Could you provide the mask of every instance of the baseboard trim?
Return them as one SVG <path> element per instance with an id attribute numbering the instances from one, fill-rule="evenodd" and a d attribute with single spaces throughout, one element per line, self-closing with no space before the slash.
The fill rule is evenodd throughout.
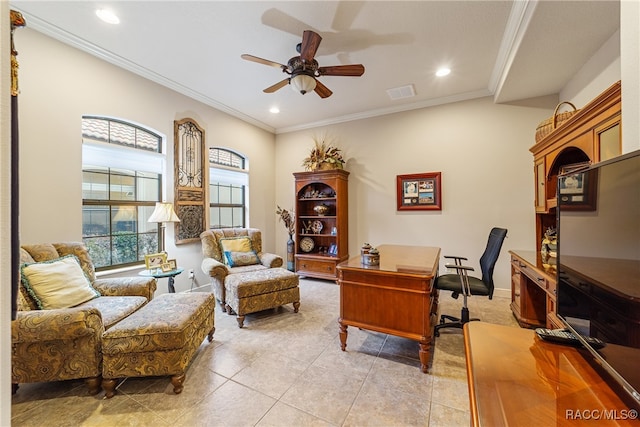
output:
<path id="1" fill-rule="evenodd" d="M 510 298 L 511 296 L 511 290 L 509 289 L 498 288 L 494 288 L 494 297 L 506 298 Z"/>

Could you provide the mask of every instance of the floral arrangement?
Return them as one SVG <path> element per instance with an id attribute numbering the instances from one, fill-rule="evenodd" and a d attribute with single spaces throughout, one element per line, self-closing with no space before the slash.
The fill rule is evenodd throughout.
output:
<path id="1" fill-rule="evenodd" d="M 345 162 L 340 149 L 335 146 L 328 144 L 324 139 L 315 139 L 315 144 L 308 157 L 303 160 L 302 166 L 304 166 L 306 170 L 311 171 L 322 169 L 342 169 Z"/>
<path id="2" fill-rule="evenodd" d="M 288 234 L 291 235 L 295 234 L 295 214 L 284 209 L 279 206 L 277 206 L 276 214 L 279 216 L 279 220 L 282 221 L 287 229 Z"/>

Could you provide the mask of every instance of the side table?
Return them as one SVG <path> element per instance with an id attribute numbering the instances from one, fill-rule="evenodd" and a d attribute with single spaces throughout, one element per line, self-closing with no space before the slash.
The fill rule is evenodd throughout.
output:
<path id="1" fill-rule="evenodd" d="M 168 278 L 168 287 L 169 293 L 175 293 L 174 281 L 174 277 L 182 273 L 185 270 L 182 268 L 175 268 L 177 269 L 165 272 L 158 270 L 143 270 L 138 273 L 139 275 L 147 277 L 153 277 L 157 279 Z"/>

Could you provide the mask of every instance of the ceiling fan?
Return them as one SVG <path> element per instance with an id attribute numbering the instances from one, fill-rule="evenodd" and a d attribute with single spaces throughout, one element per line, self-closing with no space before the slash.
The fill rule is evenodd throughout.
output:
<path id="1" fill-rule="evenodd" d="M 263 90 L 266 93 L 272 93 L 280 89 L 288 84 L 290 84 L 294 90 L 303 94 L 313 90 L 322 98 L 326 98 L 332 95 L 332 91 L 316 79 L 321 76 L 360 76 L 364 73 L 365 69 L 362 64 L 341 65 L 335 66 L 321 67 L 314 58 L 317 50 L 322 39 L 320 35 L 310 30 L 305 30 L 303 33 L 302 42 L 297 45 L 296 50 L 301 55 L 290 58 L 286 65 L 247 54 L 240 55 L 243 59 L 278 68 L 290 76 L 279 82 Z"/>

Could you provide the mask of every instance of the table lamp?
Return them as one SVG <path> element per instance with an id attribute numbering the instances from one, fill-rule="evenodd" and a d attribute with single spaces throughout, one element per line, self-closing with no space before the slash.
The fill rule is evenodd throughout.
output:
<path id="1" fill-rule="evenodd" d="M 173 208 L 173 204 L 165 202 L 157 202 L 154 211 L 149 218 L 148 222 L 153 222 L 161 224 L 160 229 L 160 244 L 159 250 L 163 251 L 165 247 L 164 242 L 166 223 L 171 222 L 180 222 L 180 220 L 175 212 Z"/>

